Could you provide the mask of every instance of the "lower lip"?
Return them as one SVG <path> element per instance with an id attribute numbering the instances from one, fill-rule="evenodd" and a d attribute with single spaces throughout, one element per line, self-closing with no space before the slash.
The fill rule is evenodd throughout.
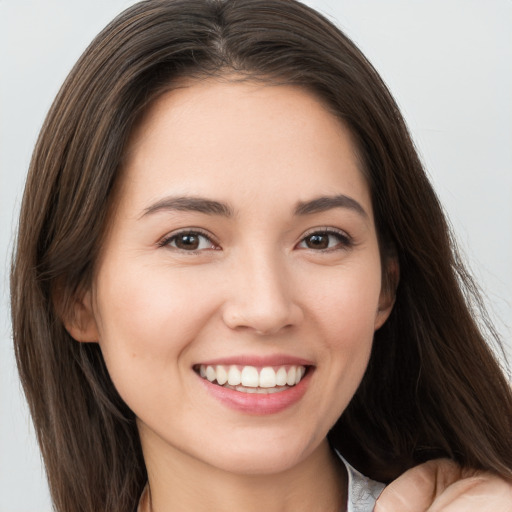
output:
<path id="1" fill-rule="evenodd" d="M 314 369 L 310 367 L 304 377 L 298 384 L 283 391 L 279 392 L 265 394 L 253 393 L 246 393 L 223 387 L 198 376 L 208 392 L 215 398 L 223 404 L 230 408 L 244 413 L 256 415 L 265 415 L 278 413 L 290 407 L 300 401 L 306 391 Z"/>

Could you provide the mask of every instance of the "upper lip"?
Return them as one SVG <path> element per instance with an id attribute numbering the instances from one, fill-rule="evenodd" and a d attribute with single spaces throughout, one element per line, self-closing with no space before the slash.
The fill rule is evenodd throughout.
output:
<path id="1" fill-rule="evenodd" d="M 261 367 L 273 367 L 289 365 L 290 366 L 312 366 L 313 362 L 304 358 L 283 354 L 267 355 L 269 356 L 251 355 L 244 354 L 240 355 L 232 355 L 228 357 L 221 357 L 198 362 L 196 365 L 214 366 L 219 365 L 235 365 Z"/>

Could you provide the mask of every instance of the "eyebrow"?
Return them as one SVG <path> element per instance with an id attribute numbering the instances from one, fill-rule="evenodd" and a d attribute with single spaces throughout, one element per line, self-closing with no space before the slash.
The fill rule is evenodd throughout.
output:
<path id="1" fill-rule="evenodd" d="M 179 196 L 177 197 L 166 197 L 158 201 L 145 209 L 141 217 L 161 211 L 192 211 L 212 215 L 218 215 L 226 217 L 233 217 L 233 210 L 228 204 L 221 202 L 200 197 L 195 197 Z"/>
<path id="2" fill-rule="evenodd" d="M 234 213 L 232 208 L 226 203 L 201 197 L 181 196 L 170 196 L 162 199 L 151 205 L 145 209 L 141 217 L 162 211 L 192 211 L 202 213 L 209 215 L 219 215 L 225 217 L 233 217 Z M 324 212 L 336 208 L 346 208 L 354 211 L 366 219 L 370 218 L 359 202 L 348 196 L 340 194 L 333 196 L 323 196 L 304 202 L 298 202 L 294 212 L 295 216 L 309 215 Z"/>
<path id="3" fill-rule="evenodd" d="M 354 211 L 366 219 L 370 217 L 359 202 L 348 196 L 341 194 L 333 196 L 322 196 L 309 201 L 298 203 L 295 210 L 295 215 L 309 215 L 324 212 L 334 208 L 345 208 Z"/>

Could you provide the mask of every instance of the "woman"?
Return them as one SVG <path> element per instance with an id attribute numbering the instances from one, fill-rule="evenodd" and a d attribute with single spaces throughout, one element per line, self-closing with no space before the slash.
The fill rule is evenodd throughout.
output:
<path id="1" fill-rule="evenodd" d="M 512 398 L 507 384 L 473 320 L 463 295 L 475 290 L 453 250 L 440 206 L 423 172 L 398 109 L 375 71 L 347 38 L 312 10 L 292 2 L 180 2 L 146 1 L 128 10 L 100 34 L 74 68 L 50 112 L 34 154 L 24 199 L 12 284 L 14 332 L 18 363 L 43 453 L 56 510 L 134 510 L 140 502 L 140 510 L 308 507 L 334 511 L 362 504 L 370 508 L 382 487 L 356 473 L 349 462 L 373 480 L 388 482 L 421 462 L 445 456 L 466 467 L 511 477 L 512 455 L 508 440 L 512 419 Z M 354 479 L 368 495 L 356 500 Z"/>

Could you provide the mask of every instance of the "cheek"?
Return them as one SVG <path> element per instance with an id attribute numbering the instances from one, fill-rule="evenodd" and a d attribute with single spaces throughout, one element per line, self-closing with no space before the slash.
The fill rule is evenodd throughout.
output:
<path id="1" fill-rule="evenodd" d="M 324 371 L 319 373 L 323 381 L 322 386 L 324 394 L 318 399 L 324 402 L 323 406 L 328 412 L 331 425 L 336 421 L 348 404 L 356 390 L 366 370 L 372 348 L 380 291 L 380 269 L 377 258 L 376 264 L 356 264 L 340 268 L 328 280 L 317 282 L 316 293 L 310 295 L 310 304 L 318 331 L 317 335 L 322 344 L 321 349 L 325 356 L 321 360 L 326 361 Z"/>
<path id="2" fill-rule="evenodd" d="M 193 403 L 194 397 L 188 396 L 187 380 L 190 376 L 191 363 L 189 355 L 202 328 L 216 311 L 215 293 L 203 294 L 199 301 L 200 288 L 210 290 L 201 280 L 192 280 L 181 272 L 165 266 L 137 268 L 134 264 L 130 269 L 112 265 L 101 269 L 96 296 L 98 327 L 100 338 L 99 343 L 110 376 L 119 394 L 131 410 L 139 417 L 151 417 L 162 414 L 162 404 L 167 404 L 167 410 L 182 414 L 184 403 Z M 169 396 L 168 389 L 181 390 Z"/>
<path id="3" fill-rule="evenodd" d="M 139 269 L 134 266 L 130 269 L 120 267 L 114 268 L 103 268 L 98 280 L 102 284 L 98 287 L 96 304 L 98 327 L 100 334 L 100 345 L 113 380 L 116 374 L 122 375 L 126 368 L 130 368 L 132 372 L 144 374 L 151 364 L 154 369 L 166 366 L 175 366 L 203 325 L 216 309 L 214 294 L 205 295 L 198 301 L 198 282 L 191 282 L 184 273 L 177 272 L 173 269 L 144 267 Z"/>
<path id="4" fill-rule="evenodd" d="M 380 267 L 378 258 L 373 258 L 368 262 L 360 261 L 340 268 L 321 279 L 316 281 L 315 289 L 308 294 L 309 307 L 325 331 L 326 337 L 330 343 L 349 349 L 352 344 L 356 350 L 362 344 L 367 344 L 371 342 L 375 328 L 375 322 L 378 312 L 381 284 Z"/>

